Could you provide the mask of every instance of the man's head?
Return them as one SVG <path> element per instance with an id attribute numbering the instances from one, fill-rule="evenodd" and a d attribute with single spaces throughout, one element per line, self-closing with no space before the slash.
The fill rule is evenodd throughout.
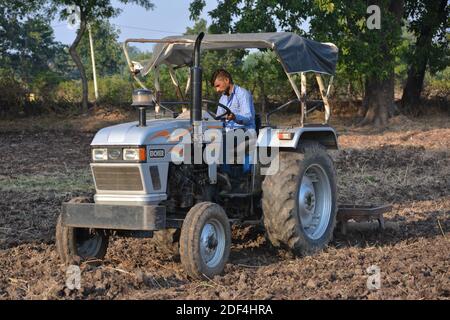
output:
<path id="1" fill-rule="evenodd" d="M 233 83 L 233 82 L 231 74 L 224 69 L 217 69 L 213 74 L 211 78 L 211 85 L 215 88 L 216 92 L 223 93 L 227 94 L 228 96 L 231 92 L 230 88 L 231 90 Z"/>

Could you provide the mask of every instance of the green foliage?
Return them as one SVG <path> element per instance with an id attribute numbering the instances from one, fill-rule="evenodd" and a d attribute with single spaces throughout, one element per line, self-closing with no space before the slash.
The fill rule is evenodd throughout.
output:
<path id="1" fill-rule="evenodd" d="M 28 114 L 30 110 L 35 110 L 42 101 L 48 101 L 53 99 L 54 88 L 65 75 L 69 68 L 67 56 L 64 46 L 54 40 L 53 30 L 50 25 L 49 17 L 44 14 L 45 7 L 43 1 L 30 1 L 27 5 L 7 0 L 0 3 L 0 63 L 2 67 L 0 86 L 2 116 L 12 116 L 24 113 Z"/>
<path id="2" fill-rule="evenodd" d="M 9 1 L 0 2 L 0 63 L 4 69 L 9 68 L 16 78 L 21 80 L 27 85 L 34 76 L 50 69 L 56 70 L 58 62 L 58 57 L 64 49 L 62 45 L 54 41 L 53 31 L 49 23 L 49 19 L 40 10 L 30 11 L 34 6 L 34 2 L 30 2 L 30 7 L 22 6 L 13 1 Z"/>
<path id="3" fill-rule="evenodd" d="M 67 80 L 69 81 L 64 81 L 59 83 L 55 89 L 55 99 L 58 101 L 62 101 L 72 103 L 78 103 L 81 99 L 82 94 L 81 81 L 77 80 Z"/>
<path id="4" fill-rule="evenodd" d="M 216 8 L 208 12 L 213 24 L 208 27 L 205 19 L 197 20 L 206 4 L 205 0 L 192 0 L 190 6 L 190 16 L 196 23 L 191 27 L 187 27 L 185 34 L 241 32 L 291 31 L 319 41 L 335 43 L 339 48 L 339 60 L 336 71 L 335 94 L 348 98 L 351 94 L 362 98 L 365 80 L 370 77 L 387 78 L 394 69 L 398 86 L 404 84 L 409 67 L 426 56 L 427 68 L 425 83 L 427 93 L 437 93 L 441 96 L 449 96 L 449 61 L 448 4 L 444 12 L 439 13 L 434 6 L 439 1 L 423 0 L 404 0 L 404 28 L 393 13 L 391 6 L 397 2 L 386 0 L 376 1 L 381 8 L 381 30 L 369 30 L 366 26 L 367 6 L 375 1 L 325 0 L 218 0 Z M 131 92 L 137 85 L 132 81 L 118 38 L 120 32 L 108 22 L 108 18 L 116 16 L 121 10 L 114 1 L 64 0 L 22 2 L 11 0 L 3 0 L 0 5 L 0 116 L 25 113 L 32 109 L 44 111 L 56 110 L 79 104 L 82 98 L 82 86 L 79 80 L 80 74 L 71 59 L 67 47 L 55 41 L 49 21 L 57 12 L 62 19 L 67 18 L 66 6 L 74 4 L 81 7 L 82 18 L 92 26 L 99 92 L 99 103 L 113 105 L 130 104 Z M 224 68 L 232 73 L 234 81 L 252 92 L 256 104 L 273 105 L 289 99 L 294 95 L 281 66 L 272 52 L 263 50 L 231 50 L 227 51 L 209 51 L 202 54 L 203 82 L 204 98 L 215 99 L 219 98 L 209 83 L 212 73 L 218 68 Z M 89 40 L 86 31 L 77 49 L 89 79 L 89 100 L 94 101 Z M 163 66 L 160 73 L 160 82 L 164 100 L 179 100 L 167 69 Z M 143 62 L 151 58 L 151 53 L 129 46 L 131 60 Z M 418 40 L 424 29 L 430 27 L 432 36 L 431 46 L 418 48 Z M 189 70 L 186 66 L 175 71 L 183 92 L 189 75 Z M 123 0 L 118 2 L 138 4 L 148 10 L 154 7 L 149 0 Z M 144 80 L 148 87 L 154 88 L 154 79 L 151 72 Z M 308 82 L 308 93 L 312 95 L 316 93 L 312 77 Z M 28 98 L 31 92 L 35 98 L 34 103 Z M 303 30 L 302 26 L 308 26 L 308 30 Z"/>
<path id="5" fill-rule="evenodd" d="M 425 78 L 425 90 L 427 95 L 432 96 L 437 96 L 447 98 L 447 100 L 450 95 L 450 67 L 445 68 L 445 69 L 432 74 L 431 72 L 426 73 Z"/>
<path id="6" fill-rule="evenodd" d="M 399 48 L 402 44 L 401 39 L 401 28 L 390 8 L 391 2 L 386 0 L 376 1 L 381 9 L 381 30 L 369 30 L 366 26 L 367 8 L 370 3 L 366 1 L 338 0 L 319 0 L 283 1 L 261 0 L 248 1 L 240 0 L 220 0 L 216 8 L 208 13 L 212 19 L 211 33 L 240 32 L 291 31 L 319 41 L 335 43 L 339 48 L 339 59 L 336 72 L 341 88 L 363 88 L 364 79 L 371 77 L 383 79 L 388 77 L 395 66 Z M 204 1 L 197 0 L 190 3 L 191 19 L 199 16 L 205 5 Z M 301 27 L 304 22 L 309 22 L 309 30 L 302 30 Z"/>
<path id="7" fill-rule="evenodd" d="M 366 12 L 368 4 L 364 1 L 341 0 L 337 1 L 317 1 L 312 14 L 310 36 L 316 40 L 332 42 L 339 47 L 339 62 L 337 68 L 337 74 L 339 78 L 354 79 L 361 77 L 371 77 L 386 78 L 395 66 L 395 57 L 401 41 L 401 27 L 396 21 L 395 17 L 389 10 L 389 1 L 379 1 L 381 12 L 381 29 L 367 29 L 366 24 Z M 329 10 L 325 3 L 333 3 L 333 10 Z"/>
<path id="8" fill-rule="evenodd" d="M 133 90 L 132 83 L 127 79 L 122 78 L 120 75 L 115 75 L 111 76 L 98 78 L 98 83 L 99 99 L 98 103 L 112 105 L 122 105 L 131 103 L 131 95 Z M 70 80 L 59 83 L 55 91 L 55 100 L 61 102 L 78 103 L 81 99 L 82 93 L 81 82 L 78 80 Z M 92 79 L 89 83 L 90 93 L 89 100 L 94 102 L 94 87 Z"/>
<path id="9" fill-rule="evenodd" d="M 284 101 L 291 97 L 292 97 L 292 88 L 288 85 L 286 76 L 273 51 L 267 51 L 261 52 L 257 51 L 251 53 L 246 56 L 242 68 L 242 72 L 245 77 L 242 81 L 252 93 L 256 102 L 261 101 L 261 99 L 269 99 L 275 101 Z"/>
<path id="10" fill-rule="evenodd" d="M 307 20 L 311 5 L 311 1 L 303 0 L 286 0 L 282 1 L 270 0 L 257 0 L 253 1 L 239 0 L 223 0 L 218 2 L 217 8 L 209 12 L 213 22 L 210 28 L 212 33 L 243 32 L 272 32 L 278 29 L 295 32 L 302 34 L 305 32 L 301 29 L 301 23 Z M 191 4 L 191 17 L 197 17 L 201 11 L 202 7 L 202 1 L 193 1 Z"/>
<path id="11" fill-rule="evenodd" d="M 96 1 L 88 0 L 52 0 L 52 11 L 59 11 L 59 15 L 62 20 L 66 20 L 69 15 L 67 11 L 67 7 L 71 5 L 77 5 L 80 9 L 81 19 L 89 22 L 94 21 L 111 18 L 119 15 L 122 11 L 122 9 L 118 8 L 109 0 Z M 142 7 L 147 10 L 153 9 L 154 5 L 148 0 L 120 0 L 116 2 L 120 2 L 126 4 L 135 4 Z"/>
<path id="12" fill-rule="evenodd" d="M 9 69 L 0 69 L 0 117 L 14 116 L 18 114 L 22 111 L 25 103 L 26 89 L 21 82 L 16 79 Z"/>
<path id="13" fill-rule="evenodd" d="M 439 11 L 439 1 L 425 0 L 405 0 L 405 17 L 410 21 L 407 25 L 408 29 L 415 37 L 419 38 L 423 32 L 427 34 L 430 38 L 430 46 L 426 45 L 419 47 L 412 42 L 407 55 L 409 64 L 416 64 L 424 58 L 428 61 L 428 65 L 430 73 L 435 73 L 446 68 L 450 63 L 450 39 L 448 29 L 450 11 L 450 7 L 447 3 L 443 12 Z"/>
<path id="14" fill-rule="evenodd" d="M 84 66 L 76 50 L 86 30 L 86 27 L 91 23 L 117 16 L 121 11 L 121 9 L 116 7 L 117 2 L 113 4 L 110 0 L 97 1 L 87 0 L 52 0 L 52 9 L 48 11 L 59 11 L 60 19 L 73 19 L 73 13 L 68 10 L 68 6 L 76 6 L 79 12 L 79 28 L 76 36 L 69 50 L 71 56 L 76 65 L 81 77 L 83 93 L 82 98 L 82 111 L 87 111 L 88 105 L 88 84 Z M 148 0 L 119 0 L 118 2 L 134 4 L 144 7 L 146 9 L 151 9 L 155 6 Z"/>
<path id="15" fill-rule="evenodd" d="M 91 24 L 92 36 L 93 40 L 97 77 L 109 76 L 120 73 L 126 63 L 122 55 L 122 50 L 118 41 L 119 31 L 107 21 L 98 21 Z M 88 33 L 85 33 L 79 45 L 78 50 L 79 54 L 86 69 L 86 74 L 88 78 L 92 79 L 92 69 L 90 45 Z"/>
<path id="16" fill-rule="evenodd" d="M 197 35 L 201 32 L 209 33 L 209 31 L 207 25 L 207 21 L 205 19 L 201 19 L 197 20 L 192 28 L 187 26 L 186 31 L 184 34 L 189 35 Z"/>
<path id="17" fill-rule="evenodd" d="M 192 0 L 189 7 L 190 17 L 191 20 L 197 20 L 204 8 L 206 4 L 205 0 Z"/>
<path id="18" fill-rule="evenodd" d="M 115 105 L 119 105 L 130 104 L 132 95 L 133 87 L 131 82 L 127 79 L 122 78 L 120 75 L 114 75 L 112 76 L 100 78 L 98 82 L 99 98 L 99 103 L 102 104 Z M 92 81 L 89 83 L 91 95 L 93 101 L 93 85 Z"/>
<path id="19" fill-rule="evenodd" d="M 209 81 L 214 71 L 219 68 L 223 68 L 227 70 L 232 74 L 234 82 L 244 87 L 253 93 L 255 102 L 264 97 L 264 99 L 273 98 L 274 100 L 285 99 L 290 96 L 291 90 L 281 66 L 277 60 L 275 55 L 271 51 L 263 52 L 252 50 L 226 50 L 222 51 L 207 51 L 202 54 L 202 65 L 204 81 L 203 90 L 204 96 L 210 99 L 218 99 L 217 95 L 211 86 Z M 193 27 L 188 27 L 185 34 L 191 34 L 195 35 L 201 32 L 211 32 L 211 28 L 207 27 L 206 20 L 201 19 L 196 21 Z"/>
<path id="20" fill-rule="evenodd" d="M 413 34 L 409 31 L 405 25 L 402 29 L 402 38 L 400 43 L 398 47 L 394 70 L 397 80 L 403 81 L 407 76 L 408 67 L 410 51 L 411 46 L 415 39 Z"/>

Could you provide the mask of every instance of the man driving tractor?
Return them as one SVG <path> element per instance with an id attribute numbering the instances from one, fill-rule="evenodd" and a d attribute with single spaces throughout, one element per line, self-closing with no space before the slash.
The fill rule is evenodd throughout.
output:
<path id="1" fill-rule="evenodd" d="M 332 238 L 336 221 L 337 206 L 336 173 L 333 162 L 326 150 L 338 150 L 336 131 L 328 124 L 330 109 L 325 94 L 322 99 L 327 108 L 323 122 L 304 125 L 306 104 L 290 75 L 310 72 L 315 73 L 319 87 L 323 86 L 321 74 L 330 75 L 329 92 L 337 63 L 338 49 L 334 44 L 316 42 L 288 32 L 275 33 L 188 35 L 172 36 L 161 39 L 127 39 L 124 43 L 124 52 L 132 77 L 143 87 L 133 92 L 133 105 L 138 108 L 139 120 L 102 128 L 91 142 L 91 170 L 95 189 L 94 202 L 89 198 L 75 198 L 64 205 L 56 223 L 56 248 L 63 263 L 71 264 L 75 257 L 81 261 L 99 261 L 105 257 L 111 236 L 155 237 L 157 247 L 179 256 L 186 274 L 195 279 L 210 279 L 223 272 L 229 257 L 232 239 L 230 225 L 256 224 L 264 225 L 267 237 L 274 247 L 283 247 L 301 256 L 311 254 L 326 247 Z M 277 57 L 297 97 L 268 113 L 264 127 L 260 127 L 259 117 L 255 113 L 251 93 L 233 83 L 231 75 L 221 68 L 214 73 L 211 83 L 221 95 L 220 102 L 202 99 L 201 50 L 271 49 Z M 144 87 L 140 78 L 153 71 L 156 90 L 160 88 L 158 68 L 167 64 L 172 80 L 176 80 L 174 68 L 190 66 L 191 101 L 176 101 L 174 105 L 190 105 L 191 111 L 179 116 L 146 120 L 148 110 L 155 106 L 153 93 Z M 138 75 L 128 54 L 127 43 L 155 43 L 151 59 Z M 301 126 L 270 126 L 270 115 L 294 103 L 303 105 L 299 112 Z M 216 146 L 238 161 L 226 161 L 222 164 L 205 160 L 203 154 L 210 154 L 215 161 Z M 204 134 L 211 128 L 223 133 L 224 124 L 227 132 L 219 139 L 210 139 Z M 161 107 L 177 116 L 168 106 L 172 101 L 158 101 Z M 207 105 L 220 106 L 216 115 L 208 111 Z M 195 150 L 201 142 L 201 151 L 198 164 L 195 160 Z M 183 142 L 180 130 L 190 139 Z M 250 141 L 256 139 L 254 148 L 250 149 Z M 178 81 L 173 81 L 178 91 L 180 88 Z M 306 86 L 305 77 L 301 77 L 302 85 Z M 189 160 L 179 162 L 179 157 Z M 229 142 L 236 144 L 234 149 Z M 244 158 L 239 152 L 243 149 Z"/>
<path id="2" fill-rule="evenodd" d="M 215 88 L 216 92 L 223 93 L 218 102 L 228 107 L 233 112 L 227 115 L 225 124 L 227 129 L 255 129 L 255 113 L 252 96 L 250 92 L 234 83 L 230 73 L 224 69 L 218 69 L 213 74 L 211 78 L 211 85 Z M 224 108 L 218 106 L 216 114 L 222 114 L 225 112 Z"/>

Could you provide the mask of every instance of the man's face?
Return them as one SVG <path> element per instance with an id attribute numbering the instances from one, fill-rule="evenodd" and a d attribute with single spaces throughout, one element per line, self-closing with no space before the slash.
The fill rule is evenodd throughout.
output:
<path id="1" fill-rule="evenodd" d="M 229 79 L 225 78 L 216 78 L 216 80 L 214 82 L 214 87 L 217 93 L 224 93 L 228 95 L 229 95 L 230 83 Z"/>

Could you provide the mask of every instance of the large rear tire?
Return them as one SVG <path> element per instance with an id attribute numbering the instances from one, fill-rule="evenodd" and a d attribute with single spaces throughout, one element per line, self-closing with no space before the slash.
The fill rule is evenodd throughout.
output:
<path id="1" fill-rule="evenodd" d="M 324 248 L 331 241 L 336 222 L 336 176 L 333 162 L 323 146 L 316 142 L 309 141 L 302 143 L 299 152 L 280 152 L 280 169 L 276 174 L 266 176 L 263 182 L 263 196 L 262 200 L 263 210 L 263 219 L 268 238 L 275 247 L 285 247 L 300 255 L 308 255 Z"/>
<path id="2" fill-rule="evenodd" d="M 206 278 L 210 278 L 222 273 L 229 256 L 231 243 L 231 230 L 228 218 L 225 212 L 220 205 L 209 202 L 201 202 L 192 207 L 187 214 L 182 226 L 180 240 L 180 258 L 186 272 L 190 276 L 197 279 Z"/>
<path id="3" fill-rule="evenodd" d="M 58 216 L 56 227 L 56 245 L 57 251 L 62 261 L 67 264 L 73 263 L 75 257 L 80 257 L 81 261 L 92 260 L 102 260 L 106 254 L 109 240 L 109 234 L 104 230 L 68 227 L 62 224 L 61 215 Z M 89 199 L 84 197 L 78 197 L 70 200 L 69 203 L 90 203 Z"/>

